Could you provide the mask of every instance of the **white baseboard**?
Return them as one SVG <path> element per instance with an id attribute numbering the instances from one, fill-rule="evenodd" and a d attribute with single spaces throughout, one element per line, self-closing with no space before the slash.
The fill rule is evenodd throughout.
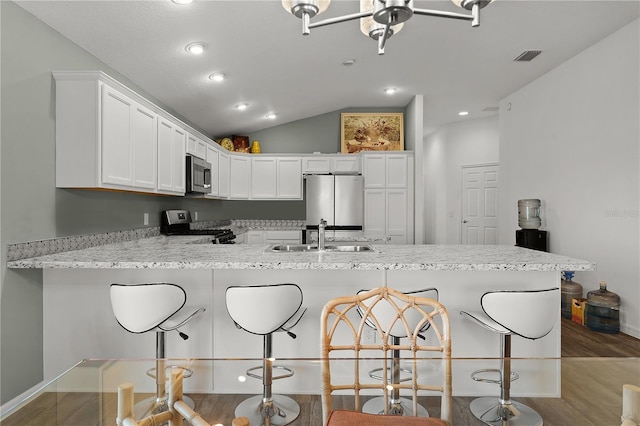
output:
<path id="1" fill-rule="evenodd" d="M 5 420 L 8 417 L 15 412 L 15 410 L 19 404 L 26 402 L 30 395 L 36 396 L 35 394 L 48 383 L 43 381 L 28 389 L 11 400 L 0 406 L 0 422 Z"/>

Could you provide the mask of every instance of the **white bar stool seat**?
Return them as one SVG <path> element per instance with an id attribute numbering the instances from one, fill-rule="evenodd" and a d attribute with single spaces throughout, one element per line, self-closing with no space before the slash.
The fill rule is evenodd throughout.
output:
<path id="1" fill-rule="evenodd" d="M 249 368 L 246 373 L 250 377 L 261 379 L 263 383 L 263 393 L 246 399 L 236 407 L 235 416 L 248 418 L 251 426 L 260 424 L 277 426 L 289 424 L 299 416 L 300 410 L 299 403 L 286 395 L 272 395 L 272 384 L 273 380 L 290 377 L 295 373 L 292 369 L 282 366 L 274 365 L 272 357 L 272 336 L 274 332 L 285 332 L 295 340 L 296 336 L 291 330 L 300 320 L 307 309 L 302 307 L 303 297 L 300 287 L 295 284 L 276 284 L 274 285 L 240 286 L 231 286 L 226 291 L 226 304 L 229 315 L 237 327 L 251 333 L 263 336 L 263 366 Z M 273 375 L 274 369 L 285 371 L 277 376 Z M 262 375 L 257 375 L 252 371 L 262 369 Z"/>
<path id="2" fill-rule="evenodd" d="M 560 315 L 559 289 L 513 291 L 487 291 L 481 298 L 481 306 L 484 312 L 471 312 L 461 311 L 460 314 L 487 329 L 500 335 L 501 353 L 501 366 L 500 370 L 486 369 L 478 370 L 472 373 L 472 378 L 477 381 L 500 384 L 501 397 L 485 397 L 474 399 L 470 404 L 470 409 L 474 416 L 486 424 L 498 426 L 506 425 L 513 426 L 542 426 L 543 420 L 535 410 L 521 403 L 510 399 L 510 383 L 518 378 L 517 374 L 511 371 L 511 336 L 514 335 L 533 340 L 544 337 L 553 329 Z M 499 372 L 499 379 L 485 378 L 482 374 Z"/>
<path id="3" fill-rule="evenodd" d="M 120 326 L 130 333 L 138 334 L 155 331 L 156 335 L 156 342 L 155 367 L 146 372 L 156 380 L 156 396 L 143 400 L 135 405 L 134 412 L 136 419 L 141 419 L 149 415 L 158 413 L 167 409 L 165 353 L 165 332 L 176 330 L 185 341 L 189 337 L 178 329 L 184 325 L 194 317 L 207 309 L 203 306 L 185 306 L 187 298 L 186 293 L 183 288 L 175 284 L 167 283 L 146 283 L 144 284 L 110 284 L 110 297 L 112 309 L 115 317 Z M 194 401 L 185 395 L 183 400 L 194 409 Z M 185 369 L 185 377 L 189 377 L 193 372 Z"/>

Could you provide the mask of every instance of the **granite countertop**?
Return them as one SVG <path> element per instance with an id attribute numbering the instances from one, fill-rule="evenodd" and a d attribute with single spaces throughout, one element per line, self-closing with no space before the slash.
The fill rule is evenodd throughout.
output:
<path id="1" fill-rule="evenodd" d="M 265 252 L 269 245 L 213 245 L 208 238 L 189 236 L 159 236 L 114 243 L 88 248 L 7 261 L 7 268 L 116 268 L 139 269 L 334 269 L 357 270 L 425 270 L 500 271 L 589 271 L 595 269 L 595 263 L 554 254 L 511 246 L 416 245 L 373 245 L 375 252 L 346 253 L 319 252 L 295 253 L 277 253 Z"/>

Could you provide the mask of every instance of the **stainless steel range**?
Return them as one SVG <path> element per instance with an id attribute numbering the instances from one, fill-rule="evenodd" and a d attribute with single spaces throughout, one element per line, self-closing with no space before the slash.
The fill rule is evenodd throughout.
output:
<path id="1" fill-rule="evenodd" d="M 235 244 L 234 240 L 236 237 L 234 233 L 231 229 L 191 229 L 191 225 L 192 221 L 190 212 L 187 210 L 168 210 L 161 213 L 161 223 L 160 230 L 162 234 L 170 236 L 173 235 L 191 235 L 212 236 L 212 244 Z"/>

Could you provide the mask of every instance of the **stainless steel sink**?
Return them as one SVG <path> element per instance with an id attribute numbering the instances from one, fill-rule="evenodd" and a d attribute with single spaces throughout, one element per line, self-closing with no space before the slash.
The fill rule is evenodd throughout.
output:
<path id="1" fill-rule="evenodd" d="M 267 251 L 276 252 L 303 252 L 318 251 L 318 246 L 314 245 L 275 245 L 270 247 Z"/>
<path id="2" fill-rule="evenodd" d="M 370 252 L 375 251 L 371 246 L 367 245 L 338 245 L 334 246 L 329 246 L 325 249 L 329 251 L 340 252 Z"/>
<path id="3" fill-rule="evenodd" d="M 296 244 L 294 245 L 275 245 L 270 247 L 265 251 L 270 252 L 284 253 L 291 252 L 316 252 L 320 251 L 317 245 L 312 245 Z M 369 245 L 326 245 L 324 251 L 330 252 L 375 252 L 375 249 Z"/>

